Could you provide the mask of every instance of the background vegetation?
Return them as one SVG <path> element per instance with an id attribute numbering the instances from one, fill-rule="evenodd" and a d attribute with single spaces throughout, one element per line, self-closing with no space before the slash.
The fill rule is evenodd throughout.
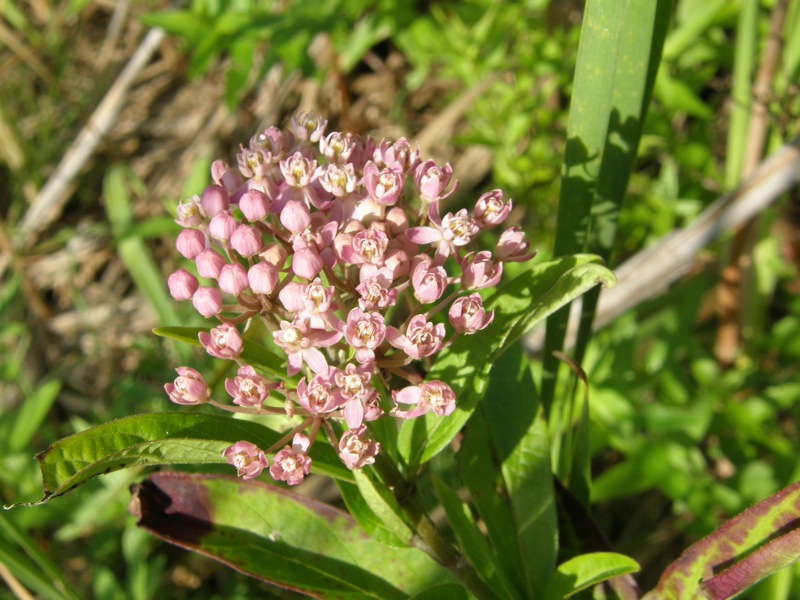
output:
<path id="1" fill-rule="evenodd" d="M 516 200 L 512 221 L 525 229 L 545 259 L 553 253 L 569 105 L 583 8 L 582 2 L 469 0 L 407 3 L 393 0 L 195 3 L 179 12 L 162 3 L 46 2 L 0 3 L 0 267 L 0 487 L 4 504 L 39 498 L 41 489 L 34 455 L 59 438 L 116 417 L 171 408 L 162 388 L 186 351 L 152 335 L 153 326 L 193 323 L 192 309 L 170 301 L 163 282 L 178 264 L 171 211 L 179 198 L 203 189 L 211 160 L 232 155 L 253 132 L 300 110 L 319 111 L 338 129 L 389 137 L 416 136 L 425 154 L 451 161 L 462 184 L 455 204 L 499 186 Z M 592 338 L 582 362 L 590 384 L 593 515 L 616 550 L 634 557 L 643 567 L 638 579 L 645 591 L 683 548 L 744 508 L 799 479 L 797 449 L 800 338 L 798 197 L 794 190 L 740 232 L 730 232 L 695 258 L 692 272 L 612 320 Z M 672 231 L 692 223 L 716 198 L 736 187 L 761 159 L 798 134 L 800 43 L 800 1 L 677 1 L 611 254 L 612 269 Z M 157 592 L 173 597 L 245 598 L 268 593 L 288 597 L 204 559 L 158 543 L 136 528 L 126 511 L 129 485 L 143 473 L 124 471 L 94 480 L 74 493 L 44 506 L 0 513 L 0 566 L 7 588 L 0 597 L 24 597 L 17 584 L 43 597 L 150 598 Z M 36 213 L 37 199 L 60 172 L 57 166 L 85 146 L 84 128 L 104 134 L 77 173 L 57 192 L 53 214 Z M 119 112 L 107 108 L 107 94 L 154 25 L 168 32 L 119 97 Z M 800 596 L 800 570 L 781 571 L 749 593 L 753 599 Z M 321 480 L 305 492 L 323 497 L 332 492 Z M 775 57 L 768 52 L 772 31 L 784 39 Z"/>

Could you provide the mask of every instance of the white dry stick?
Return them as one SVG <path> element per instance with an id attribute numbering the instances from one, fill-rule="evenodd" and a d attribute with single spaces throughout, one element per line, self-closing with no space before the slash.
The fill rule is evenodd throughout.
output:
<path id="1" fill-rule="evenodd" d="M 140 72 L 148 63 L 164 37 L 165 32 L 157 27 L 149 32 L 120 74 L 64 156 L 53 174 L 48 180 L 27 211 L 18 228 L 22 244 L 27 245 L 32 242 L 37 234 L 59 218 L 68 199 L 70 187 L 73 180 L 94 153 L 99 142 L 108 132 L 122 109 L 129 89 Z"/>
<path id="2" fill-rule="evenodd" d="M 750 178 L 732 192 L 719 198 L 686 228 L 668 233 L 652 246 L 638 253 L 615 270 L 618 282 L 614 287 L 601 292 L 593 328 L 599 329 L 627 310 L 666 290 L 668 286 L 690 271 L 695 257 L 703 248 L 723 233 L 749 220 L 787 191 L 800 183 L 800 136 L 783 146 L 773 155 L 762 163 Z M 579 311 L 578 303 L 573 303 L 565 345 L 570 348 L 574 343 L 577 330 Z M 528 351 L 535 352 L 542 349 L 544 342 L 544 330 L 538 329 L 526 337 L 525 344 Z"/>

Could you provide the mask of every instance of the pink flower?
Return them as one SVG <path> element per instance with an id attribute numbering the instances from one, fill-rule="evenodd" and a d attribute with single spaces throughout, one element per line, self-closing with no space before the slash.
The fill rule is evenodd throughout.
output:
<path id="1" fill-rule="evenodd" d="M 343 434 L 339 442 L 339 457 L 349 470 L 357 469 L 375 462 L 375 457 L 378 453 L 380 449 L 380 444 L 364 438 L 366 427 L 362 425 L 356 429 L 347 431 Z"/>
<path id="2" fill-rule="evenodd" d="M 291 187 L 301 188 L 309 185 L 316 171 L 317 161 L 305 157 L 302 152 L 297 151 L 286 160 L 280 161 L 279 165 L 282 173 L 287 184 Z"/>
<path id="3" fill-rule="evenodd" d="M 248 279 L 247 272 L 241 264 L 237 263 L 223 265 L 221 269 L 218 282 L 220 290 L 226 293 L 237 296 L 248 288 Z"/>
<path id="4" fill-rule="evenodd" d="M 173 299 L 180 301 L 190 299 L 198 288 L 199 284 L 196 278 L 191 274 L 183 269 L 178 269 L 168 277 L 168 288 Z"/>
<path id="5" fill-rule="evenodd" d="M 261 406 L 269 395 L 270 391 L 280 387 L 279 383 L 268 382 L 262 377 L 256 373 L 255 369 L 251 366 L 247 365 L 239 368 L 236 376 L 232 379 L 225 379 L 225 388 L 228 393 L 233 399 L 233 403 L 240 406 L 250 407 L 255 406 Z"/>
<path id="6" fill-rule="evenodd" d="M 216 288 L 203 286 L 198 288 L 192 296 L 192 303 L 197 312 L 204 317 L 208 318 L 218 314 L 222 308 L 222 297 L 220 291 Z"/>
<path id="7" fill-rule="evenodd" d="M 519 227 L 513 227 L 501 233 L 495 252 L 495 256 L 500 260 L 504 262 L 524 262 L 532 258 L 536 255 L 536 251 L 529 252 L 530 245 L 529 241 Z"/>
<path id="8" fill-rule="evenodd" d="M 210 396 L 211 391 L 200 373 L 193 369 L 188 367 L 180 367 L 176 369 L 179 376 L 171 383 L 165 384 L 165 389 L 171 401 L 180 405 L 193 405 L 205 403 Z"/>
<path id="9" fill-rule="evenodd" d="M 273 463 L 269 470 L 271 476 L 277 481 L 285 481 L 289 485 L 295 485 L 301 483 L 305 476 L 309 474 L 312 460 L 307 454 L 310 443 L 309 438 L 300 433 L 296 433 L 293 439 L 292 447 L 281 449 L 273 458 Z"/>
<path id="10" fill-rule="evenodd" d="M 341 329 L 341 322 L 335 315 L 332 309 L 335 290 L 333 286 L 323 286 L 320 278 L 315 278 L 311 284 L 301 284 L 297 282 L 290 282 L 279 292 L 279 299 L 281 303 L 288 311 L 296 313 L 300 316 L 309 318 L 309 325 L 316 329 L 325 329 L 329 327 L 336 329 Z"/>
<path id="11" fill-rule="evenodd" d="M 503 266 L 502 262 L 493 262 L 491 252 L 486 251 L 482 251 L 475 254 L 469 253 L 461 262 L 462 272 L 462 284 L 465 289 L 480 289 L 497 285 L 502 277 Z"/>
<path id="12" fill-rule="evenodd" d="M 396 163 L 390 167 L 380 170 L 374 162 L 370 161 L 364 166 L 364 186 L 371 198 L 383 205 L 390 206 L 396 204 L 403 191 L 405 180 L 405 175 L 401 166 Z"/>
<path id="13" fill-rule="evenodd" d="M 442 347 L 445 334 L 445 328 L 443 324 L 437 324 L 427 321 L 424 315 L 415 315 L 409 322 L 404 336 L 400 331 L 393 327 L 388 327 L 386 337 L 391 345 L 402 350 L 410 357 L 417 360 L 423 357 L 429 356 L 439 351 Z"/>
<path id="14" fill-rule="evenodd" d="M 329 369 L 328 373 L 315 375 L 307 384 L 305 378 L 301 379 L 297 386 L 298 403 L 312 415 L 318 415 L 328 413 L 338 409 L 341 405 L 343 400 L 338 391 L 334 386 L 332 373 L 333 369 Z"/>
<path id="15" fill-rule="evenodd" d="M 184 202 L 180 201 L 177 206 L 176 211 L 176 217 L 175 222 L 182 227 L 186 228 L 197 227 L 203 224 L 204 220 L 199 196 L 196 195 Z"/>
<path id="16" fill-rule="evenodd" d="M 360 145 L 358 138 L 350 133 L 333 132 L 320 139 L 319 145 L 320 151 L 330 163 L 345 163 L 350 162 L 351 158 L 355 153 Z"/>
<path id="17" fill-rule="evenodd" d="M 303 363 L 307 364 L 313 372 L 318 374 L 327 372 L 328 366 L 327 362 L 319 347 L 326 347 L 336 343 L 342 338 L 342 333 L 337 331 L 327 331 L 310 328 L 308 317 L 298 317 L 291 323 L 284 321 L 280 324 L 281 329 L 272 333 L 275 343 L 287 353 L 287 375 L 292 376 L 298 373 Z"/>
<path id="18" fill-rule="evenodd" d="M 434 266 L 432 260 L 426 256 L 416 261 L 415 265 L 412 269 L 411 280 L 415 296 L 421 303 L 426 304 L 434 302 L 442 296 L 448 284 L 447 274 L 443 267 L 439 266 Z"/>
<path id="19" fill-rule="evenodd" d="M 471 295 L 457 299 L 452 305 L 448 314 L 449 320 L 458 333 L 471 334 L 476 332 L 485 328 L 493 321 L 494 315 L 494 310 L 487 314 L 484 308 L 480 294 L 474 293 Z"/>
<path id="20" fill-rule="evenodd" d="M 407 173 L 416 168 L 419 163 L 419 147 L 415 150 L 404 136 L 392 143 L 382 140 L 379 146 L 374 152 L 373 158 L 376 163 L 392 168 L 396 165 L 402 172 Z"/>
<path id="21" fill-rule="evenodd" d="M 497 225 L 505 221 L 512 209 L 512 201 L 504 202 L 502 192 L 499 188 L 481 195 L 475 205 L 474 211 L 475 219 L 481 228 L 485 228 Z"/>
<path id="22" fill-rule="evenodd" d="M 330 163 L 317 168 L 317 179 L 322 188 L 334 195 L 336 197 L 344 197 L 354 192 L 358 181 L 351 163 L 340 165 L 341 164 Z"/>
<path id="23" fill-rule="evenodd" d="M 455 184 L 449 192 L 445 192 L 452 176 L 452 168 L 448 162 L 442 167 L 437 166 L 434 160 L 428 160 L 423 163 L 419 164 L 414 171 L 414 181 L 422 199 L 425 203 L 435 202 L 452 194 L 455 190 L 457 186 Z"/>
<path id="24" fill-rule="evenodd" d="M 176 240 L 176 247 L 179 253 L 185 258 L 192 260 L 203 250 L 206 248 L 206 240 L 205 236 L 201 231 L 192 229 L 185 229 L 181 231 Z"/>
<path id="25" fill-rule="evenodd" d="M 198 337 L 200 342 L 208 354 L 217 358 L 226 359 L 234 359 L 238 357 L 243 348 L 243 341 L 237 329 L 232 325 L 228 323 L 223 323 L 207 332 L 199 332 Z"/>
<path id="26" fill-rule="evenodd" d="M 366 263 L 379 266 L 383 264 L 384 260 L 384 255 L 389 244 L 389 238 L 381 229 L 371 228 L 362 230 L 352 236 L 352 243 L 343 245 L 340 250 L 340 255 L 343 261 L 349 264 L 354 264 L 358 265 Z"/>
<path id="27" fill-rule="evenodd" d="M 343 415 L 349 428 L 354 429 L 360 426 L 365 417 L 365 405 L 376 396 L 376 390 L 371 384 L 371 380 L 374 369 L 374 364 L 370 362 L 356 366 L 351 363 L 346 366 L 344 371 L 338 370 L 333 370 L 333 381 L 341 396 L 344 406 Z"/>
<path id="28" fill-rule="evenodd" d="M 392 391 L 394 403 L 399 403 L 415 405 L 411 410 L 401 411 L 396 408 L 392 410 L 392 415 L 407 419 L 416 417 L 431 412 L 438 416 L 448 416 L 455 410 L 455 395 L 450 386 L 439 380 L 424 383 L 419 386 L 410 386 L 398 391 Z"/>
<path id="29" fill-rule="evenodd" d="M 315 114 L 309 113 L 300 113 L 290 118 L 290 126 L 293 133 L 301 140 L 307 140 L 313 143 L 319 142 L 323 135 L 328 122 Z"/>
<path id="30" fill-rule="evenodd" d="M 397 289 L 391 287 L 392 283 L 392 274 L 390 270 L 386 268 L 380 268 L 374 276 L 368 278 L 360 283 L 356 289 L 360 296 L 358 303 L 360 308 L 365 311 L 369 311 L 379 309 L 384 309 L 395 304 L 397 293 Z"/>
<path id="31" fill-rule="evenodd" d="M 468 244 L 472 236 L 479 231 L 479 227 L 464 208 L 454 214 L 449 212 L 441 221 L 439 216 L 438 203 L 434 202 L 429 209 L 429 218 L 434 227 L 424 226 L 409 228 L 406 232 L 408 239 L 415 244 L 434 244 L 437 248 L 437 262 L 441 262 L 455 252 L 456 248 Z"/>
<path id="32" fill-rule="evenodd" d="M 383 341 L 386 336 L 386 327 L 383 315 L 377 312 L 365 313 L 360 308 L 353 308 L 348 315 L 344 336 L 348 344 L 356 350 L 356 360 L 361 363 L 373 360 L 375 356 L 374 351 Z"/>
<path id="33" fill-rule="evenodd" d="M 258 447 L 251 443 L 246 441 L 240 441 L 225 449 L 222 454 L 226 461 L 237 469 L 237 475 L 245 479 L 251 479 L 257 477 L 267 467 L 268 463 L 266 456 Z"/>

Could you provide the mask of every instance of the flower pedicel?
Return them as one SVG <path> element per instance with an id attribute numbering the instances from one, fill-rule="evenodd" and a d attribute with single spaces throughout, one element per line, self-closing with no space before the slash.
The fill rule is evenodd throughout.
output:
<path id="1" fill-rule="evenodd" d="M 440 201 L 456 189 L 451 166 L 420 159 L 419 152 L 404 137 L 391 143 L 339 132 L 324 133 L 328 122 L 313 115 L 298 115 L 285 130 L 272 127 L 253 137 L 237 156 L 237 168 L 217 160 L 211 168 L 213 182 L 201 194 L 179 204 L 176 221 L 184 228 L 175 244 L 182 257 L 194 261 L 200 280 L 183 268 L 170 275 L 168 288 L 175 300 L 189 300 L 202 316 L 219 320 L 219 324 L 198 337 L 209 355 L 238 363 L 236 375 L 224 383 L 231 400 L 223 405 L 214 402 L 200 372 L 180 366 L 177 381 L 164 386 L 171 400 L 179 404 L 210 403 L 230 411 L 281 414 L 302 419 L 273 448 L 262 450 L 244 439 L 226 449 L 223 455 L 244 479 L 258 476 L 266 468 L 274 479 L 297 485 L 311 470 L 309 451 L 321 428 L 349 470 L 372 464 L 381 447 L 369 435 L 368 422 L 387 417 L 407 419 L 430 413 L 444 418 L 455 410 L 457 398 L 447 382 L 420 377 L 438 353 L 446 350 L 456 336 L 473 334 L 492 324 L 494 311 L 487 312 L 477 291 L 498 284 L 504 262 L 528 261 L 535 255 L 523 233 L 514 227 L 501 232 L 495 253 L 470 247 L 480 231 L 502 225 L 513 206 L 498 189 L 479 196 L 473 209 L 441 214 Z M 253 318 L 261 319 L 272 335 L 264 343 L 286 354 L 287 378 L 282 382 L 270 381 L 240 357 L 245 346 L 238 326 Z M 282 396 L 282 407 L 266 400 Z"/>

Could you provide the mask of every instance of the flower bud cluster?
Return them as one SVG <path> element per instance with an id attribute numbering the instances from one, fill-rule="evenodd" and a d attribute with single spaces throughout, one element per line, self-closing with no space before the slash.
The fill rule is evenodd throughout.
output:
<path id="1" fill-rule="evenodd" d="M 236 443 L 223 454 L 243 478 L 256 477 L 266 468 L 274 479 L 293 485 L 302 481 L 312 465 L 308 450 L 322 428 L 345 465 L 352 470 L 373 463 L 380 446 L 369 437 L 367 423 L 388 415 L 407 420 L 430 412 L 445 417 L 455 410 L 455 395 L 447 382 L 422 378 L 433 357 L 451 344 L 456 336 L 474 334 L 491 324 L 495 312 L 485 310 L 479 290 L 498 285 L 505 263 L 526 261 L 535 255 L 519 228 L 502 231 L 494 252 L 472 249 L 479 232 L 503 224 L 513 205 L 498 189 L 479 196 L 473 209 L 442 214 L 439 203 L 457 188 L 450 165 L 420 159 L 419 150 L 404 138 L 389 143 L 340 132 L 325 133 L 327 122 L 313 115 L 298 115 L 285 130 L 272 127 L 253 137 L 237 156 L 236 168 L 218 160 L 212 167 L 213 182 L 199 195 L 178 204 L 176 220 L 183 228 L 176 241 L 177 252 L 194 263 L 197 276 L 182 268 L 169 277 L 168 286 L 173 299 L 189 301 L 202 316 L 217 319 L 220 324 L 198 337 L 209 355 L 238 362 L 237 376 L 224 382 L 231 403 L 215 403 L 199 372 L 181 366 L 175 383 L 165 386 L 170 398 L 178 404 L 210 403 L 237 412 L 282 413 L 303 419 L 273 448 L 263 451 L 245 440 Z M 286 356 L 286 380 L 271 382 L 241 357 L 244 345 L 239 324 L 260 318 L 271 334 L 266 342 Z"/>

